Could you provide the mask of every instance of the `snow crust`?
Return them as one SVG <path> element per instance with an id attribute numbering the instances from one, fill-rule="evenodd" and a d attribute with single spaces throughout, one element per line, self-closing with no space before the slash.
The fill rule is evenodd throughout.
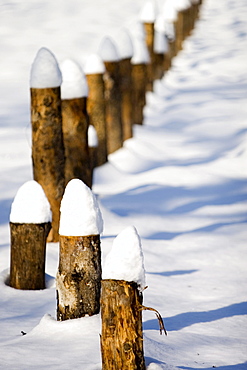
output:
<path id="1" fill-rule="evenodd" d="M 60 235 L 69 236 L 80 236 L 97 235 L 103 233 L 103 221 L 100 209 L 96 198 L 89 187 L 80 180 L 78 179 L 72 179 L 67 185 L 61 203 L 60 212 L 61 210 L 59 233 Z"/>
<path id="2" fill-rule="evenodd" d="M 23 184 L 18 190 L 11 207 L 10 218 L 10 222 L 15 223 L 28 223 L 39 224 L 49 222 L 51 221 L 52 217 L 50 205 L 42 187 L 40 184 L 33 180 L 30 180 Z"/>
<path id="3" fill-rule="evenodd" d="M 106 62 L 115 62 L 119 61 L 119 54 L 116 46 L 112 38 L 110 37 L 104 37 L 99 47 L 99 54 L 103 61 Z"/>
<path id="4" fill-rule="evenodd" d="M 62 80 L 62 76 L 56 58 L 52 52 L 48 49 L 43 47 L 38 52 L 35 58 L 31 68 L 30 83 L 30 88 L 50 88 L 57 87 L 61 86 Z"/>
<path id="5" fill-rule="evenodd" d="M 87 59 L 83 69 L 85 74 L 87 75 L 92 74 L 103 74 L 105 71 L 105 66 L 102 59 L 98 54 L 94 53 L 87 58 Z"/>
<path id="6" fill-rule="evenodd" d="M 133 43 L 130 34 L 126 28 L 121 28 L 119 32 L 117 34 L 115 38 L 118 52 L 119 54 L 120 59 L 127 59 L 132 57 L 133 55 Z"/>
<path id="7" fill-rule="evenodd" d="M 88 97 L 88 87 L 86 79 L 84 74 L 81 68 L 78 63 L 77 63 L 71 59 L 66 59 L 61 63 L 60 68 L 62 73 L 62 77 L 63 81 L 61 87 L 61 99 L 72 99 L 84 97 Z"/>
<path id="8" fill-rule="evenodd" d="M 88 132 L 88 146 L 92 148 L 94 148 L 98 147 L 98 137 L 97 132 L 94 126 L 93 125 L 89 125 Z"/>
<path id="9" fill-rule="evenodd" d="M 112 248 L 109 253 L 106 257 L 105 262 L 102 273 L 102 279 L 108 279 L 123 280 L 131 282 L 131 281 L 136 282 L 139 286 L 142 291 L 145 287 L 145 277 L 144 260 L 140 238 L 135 227 L 129 226 L 120 233 L 118 235 L 113 242 Z"/>
<path id="10" fill-rule="evenodd" d="M 140 14 L 140 20 L 145 23 L 154 23 L 156 18 L 156 11 L 155 6 L 153 1 L 147 1 L 145 5 L 143 7 Z"/>

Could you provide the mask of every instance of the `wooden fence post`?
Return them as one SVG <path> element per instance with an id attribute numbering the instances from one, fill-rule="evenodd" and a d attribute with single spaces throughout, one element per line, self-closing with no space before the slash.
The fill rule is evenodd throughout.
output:
<path id="1" fill-rule="evenodd" d="M 83 72 L 80 68 L 79 65 L 72 60 L 67 59 L 60 65 L 63 78 L 63 82 L 61 86 L 62 110 L 62 123 L 65 153 L 65 185 L 73 178 L 80 178 L 87 186 L 92 187 L 92 173 L 90 168 L 89 157 L 88 138 L 87 140 L 88 126 L 87 104 L 88 86 Z"/>
<path id="2" fill-rule="evenodd" d="M 133 37 L 133 44 L 134 52 L 133 56 L 131 60 L 132 66 L 132 72 L 133 94 L 133 104 L 135 108 L 133 112 L 133 123 L 142 125 L 143 121 L 143 109 L 146 103 L 146 96 L 147 74 L 147 65 L 150 61 L 148 52 L 147 47 L 144 40 L 141 35 Z"/>
<path id="3" fill-rule="evenodd" d="M 103 164 L 107 161 L 107 142 L 106 123 L 105 100 L 105 95 L 103 75 L 105 72 L 105 67 L 103 62 L 97 54 L 93 54 L 89 56 L 84 67 L 84 71 L 86 75 L 89 91 L 88 93 L 87 106 L 89 118 L 89 124 L 94 126 L 96 130 L 98 138 L 98 148 L 96 154 L 96 161 L 95 166 L 99 166 Z"/>
<path id="4" fill-rule="evenodd" d="M 61 73 L 54 55 L 47 48 L 41 48 L 37 54 L 31 69 L 31 78 L 30 82 L 31 88 L 31 112 L 32 134 L 32 156 L 34 180 L 41 184 L 49 201 L 52 211 L 52 229 L 50 235 L 50 241 L 58 242 L 59 212 L 60 204 L 64 190 L 65 185 L 64 170 L 65 160 L 62 128 L 61 101 L 60 97 Z"/>
<path id="5" fill-rule="evenodd" d="M 107 146 L 107 151 L 109 155 L 114 152 L 118 149 L 122 147 L 123 141 L 122 115 L 121 110 L 121 98 L 120 81 L 119 60 L 119 56 L 115 45 L 111 38 L 105 37 L 102 41 L 100 46 L 99 53 L 101 57 L 104 62 L 106 70 L 104 75 L 105 89 L 106 115 Z"/>
<path id="6" fill-rule="evenodd" d="M 152 1 L 148 1 L 144 6 L 141 12 L 140 18 L 143 23 L 145 31 L 145 37 L 147 46 L 149 53 L 150 58 L 150 62 L 147 66 L 147 71 L 148 79 L 146 91 L 153 91 L 153 82 L 155 78 L 155 65 L 156 59 L 154 53 L 154 25 L 156 17 L 156 12 L 154 7 L 154 3 Z"/>
<path id="7" fill-rule="evenodd" d="M 123 126 L 123 141 L 127 140 L 133 136 L 132 123 L 133 125 L 133 112 L 134 108 L 133 104 L 132 81 L 132 70 L 131 59 L 133 55 L 133 46 L 131 38 L 129 34 L 126 29 L 121 29 L 121 30 L 116 37 L 119 55 L 120 57 L 119 65 L 120 79 L 121 101 L 122 124 Z"/>
<path id="8" fill-rule="evenodd" d="M 17 289 L 30 290 L 34 290 L 45 289 L 45 262 L 46 240 L 51 227 L 51 216 L 50 205 L 41 186 L 35 181 L 28 181 L 18 191 L 12 204 L 10 216 L 11 249 L 10 268 L 10 286 Z"/>
<path id="9" fill-rule="evenodd" d="M 142 291 L 145 286 L 145 273 L 143 263 L 143 257 L 139 235 L 134 227 L 129 227 L 121 232 L 114 241 L 112 248 L 105 261 L 103 272 L 101 303 L 102 331 L 101 336 L 102 370 L 114 370 L 118 369 L 129 370 L 145 370 L 145 365 L 143 347 L 142 320 Z"/>
<path id="10" fill-rule="evenodd" d="M 99 234 L 102 233 L 103 223 L 100 211 L 96 199 L 90 189 L 80 179 L 73 179 L 68 183 L 61 203 L 60 236 L 60 248 L 59 265 L 56 279 L 57 293 L 57 320 L 63 321 L 64 320 L 82 317 L 86 315 L 90 316 L 99 313 L 100 307 L 101 273 L 101 261 L 100 238 Z"/>

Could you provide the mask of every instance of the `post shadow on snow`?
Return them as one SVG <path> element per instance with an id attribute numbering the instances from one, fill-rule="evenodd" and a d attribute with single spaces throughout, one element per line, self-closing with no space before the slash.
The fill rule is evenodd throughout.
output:
<path id="1" fill-rule="evenodd" d="M 156 272 L 147 272 L 148 274 L 155 275 L 165 276 L 167 277 L 181 275 L 189 274 L 199 271 L 195 269 L 193 271 L 193 269 L 191 270 L 178 270 L 172 271 Z"/>
<path id="2" fill-rule="evenodd" d="M 168 332 L 171 331 L 175 331 L 180 330 L 186 327 L 199 323 L 205 323 L 214 321 L 219 320 L 225 318 L 236 316 L 245 315 L 247 314 L 247 302 L 242 302 L 234 304 L 228 306 L 213 310 L 208 311 L 194 312 L 188 312 L 176 315 L 172 317 L 164 318 L 165 325 Z M 153 319 L 147 321 L 143 323 L 144 330 L 157 330 L 157 320 Z"/>
<path id="3" fill-rule="evenodd" d="M 217 366 L 213 365 L 211 367 L 203 368 L 204 370 L 212 370 L 212 368 L 215 368 L 219 370 L 246 370 L 247 368 L 247 362 L 244 362 L 246 363 L 242 363 L 233 365 Z M 178 369 L 189 370 L 201 370 L 202 368 L 200 367 L 196 367 L 178 366 Z"/>
<path id="4" fill-rule="evenodd" d="M 219 184 L 198 186 L 197 188 L 165 186 L 154 184 L 147 184 L 134 188 L 122 193 L 103 197 L 101 201 L 106 208 L 120 216 L 124 217 L 133 214 L 143 214 L 143 212 L 156 215 L 170 215 L 185 214 L 196 210 L 206 206 L 225 205 L 230 205 L 247 200 L 247 185 L 245 180 L 237 179 L 233 179 Z M 183 205 L 172 206 L 173 203 Z M 184 199 L 188 199 L 185 204 Z M 227 215 L 223 217 L 229 217 Z"/>
<path id="5" fill-rule="evenodd" d="M 207 226 L 191 230 L 181 232 L 177 233 L 161 232 L 155 233 L 148 236 L 148 239 L 159 240 L 171 240 L 177 236 L 191 233 L 208 232 L 212 232 L 222 227 L 227 226 L 240 224 L 245 223 L 247 223 L 247 219 L 242 219 L 244 220 L 239 221 L 219 223 L 212 224 Z"/>
<path id="6" fill-rule="evenodd" d="M 145 365 L 148 366 L 152 363 L 154 363 L 158 365 L 166 365 L 166 363 L 161 361 L 159 361 L 153 358 L 149 357 L 146 357 L 145 355 Z"/>
<path id="7" fill-rule="evenodd" d="M 0 201 L 0 224 L 8 223 L 9 222 L 9 218 L 11 207 L 11 205 L 13 201 L 13 199 L 5 199 Z"/>

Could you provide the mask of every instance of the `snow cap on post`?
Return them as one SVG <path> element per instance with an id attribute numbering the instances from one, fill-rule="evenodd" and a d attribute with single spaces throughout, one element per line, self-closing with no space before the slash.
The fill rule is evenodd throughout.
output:
<path id="1" fill-rule="evenodd" d="M 88 95 L 88 87 L 86 79 L 84 74 L 82 70 L 78 64 L 74 61 L 70 59 L 66 59 L 61 63 L 60 68 L 61 66 L 62 77 L 63 81 L 61 87 L 61 97 L 64 101 L 64 99 L 73 99 L 87 97 Z"/>
<path id="2" fill-rule="evenodd" d="M 132 57 L 133 55 L 133 43 L 130 35 L 127 29 L 125 28 L 121 28 L 119 32 L 118 32 L 116 36 L 117 44 L 119 55 L 121 59 L 128 59 Z"/>
<path id="3" fill-rule="evenodd" d="M 103 74 L 105 71 L 105 66 L 101 57 L 97 54 L 92 54 L 88 57 L 83 69 L 85 74 L 87 75 L 94 74 Z"/>
<path id="4" fill-rule="evenodd" d="M 190 1 L 191 0 L 176 0 L 174 6 L 175 4 L 175 8 L 179 11 L 181 11 L 189 8 L 191 4 Z"/>
<path id="5" fill-rule="evenodd" d="M 95 127 L 93 125 L 89 125 L 88 130 L 88 145 L 90 148 L 94 148 L 98 147 L 98 137 Z"/>
<path id="6" fill-rule="evenodd" d="M 49 49 L 42 47 L 38 52 L 35 58 L 31 68 L 30 85 L 31 88 L 53 88 L 61 86 L 62 80 L 62 76 L 56 59 L 53 53 Z"/>
<path id="7" fill-rule="evenodd" d="M 23 184 L 18 190 L 11 207 L 10 218 L 10 222 L 15 223 L 21 223 L 40 224 L 44 223 L 51 222 L 52 216 L 49 202 L 48 201 L 43 189 L 39 183 L 33 180 L 31 180 Z"/>
<path id="8" fill-rule="evenodd" d="M 133 40 L 134 53 L 132 58 L 131 61 L 132 64 L 147 64 L 150 62 L 150 58 L 147 46 L 145 42 L 145 40 L 140 37 L 134 37 Z"/>
<path id="9" fill-rule="evenodd" d="M 97 200 L 89 187 L 84 184 L 80 179 L 72 179 L 67 185 L 61 203 L 60 212 L 61 210 L 59 234 L 65 236 L 81 236 L 98 235 L 102 233 L 103 229 L 103 222 L 101 212 Z"/>
<path id="10" fill-rule="evenodd" d="M 162 13 L 164 20 L 170 22 L 174 22 L 177 18 L 177 10 L 175 6 L 174 2 L 170 1 L 165 1 L 164 5 L 163 6 Z"/>
<path id="11" fill-rule="evenodd" d="M 156 14 L 155 3 L 154 5 L 153 1 L 147 1 L 143 8 L 142 9 L 140 15 L 140 20 L 144 23 L 154 23 L 156 18 Z"/>
<path id="12" fill-rule="evenodd" d="M 115 238 L 113 243 L 112 248 L 109 253 L 106 257 L 102 275 L 102 279 L 107 279 L 122 280 L 130 282 L 136 282 L 142 291 L 145 287 L 145 276 L 144 261 L 140 238 L 135 227 L 130 226 L 125 229 Z"/>
<path id="13" fill-rule="evenodd" d="M 105 37 L 101 42 L 99 49 L 99 54 L 104 62 L 118 62 L 120 58 L 119 57 L 118 51 L 116 46 L 113 40 L 109 37 Z"/>

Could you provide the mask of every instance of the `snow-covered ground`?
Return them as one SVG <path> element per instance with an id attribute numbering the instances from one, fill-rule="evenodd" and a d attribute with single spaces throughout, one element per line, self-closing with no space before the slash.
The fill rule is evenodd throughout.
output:
<path id="1" fill-rule="evenodd" d="M 102 243 L 103 261 L 110 249 L 115 236 L 130 225 L 135 226 L 142 240 L 147 288 L 144 292 L 144 304 L 155 308 L 163 315 L 168 337 L 160 336 L 157 320 L 152 312 L 143 312 L 145 358 L 151 369 L 198 369 L 247 370 L 247 299 L 246 295 L 247 271 L 247 168 L 247 0 L 204 0 L 201 10 L 201 16 L 191 36 L 184 44 L 184 49 L 174 60 L 172 68 L 161 81 L 156 81 L 154 93 L 148 93 L 144 125 L 134 127 L 134 138 L 126 141 L 124 147 L 109 157 L 109 162 L 95 171 L 93 190 L 99 201 L 104 220 Z M 67 1 L 15 0 L 8 2 L 0 0 L 0 47 L 0 251 L 0 369 L 73 369 L 94 370 L 101 368 L 99 341 L 100 321 L 98 316 L 56 323 L 55 279 L 58 259 L 58 244 L 48 244 L 46 268 L 47 276 L 47 289 L 40 291 L 18 291 L 7 286 L 10 249 L 8 220 L 11 204 L 18 189 L 24 182 L 32 179 L 29 106 L 29 77 L 31 64 L 39 48 L 44 46 L 53 51 L 59 62 L 70 56 L 83 64 L 89 53 L 96 52 L 103 35 L 114 36 L 120 25 L 130 27 L 137 18 L 143 4 L 142 0 L 122 0 L 121 4 L 111 0 L 73 0 Z"/>

